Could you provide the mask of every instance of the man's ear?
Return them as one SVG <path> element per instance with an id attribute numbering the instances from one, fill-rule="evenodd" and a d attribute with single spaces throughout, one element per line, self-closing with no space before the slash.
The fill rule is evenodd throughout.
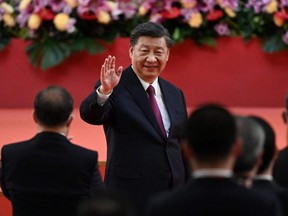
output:
<path id="1" fill-rule="evenodd" d="M 170 53 L 170 49 L 168 49 L 167 54 L 166 62 L 167 61 L 169 60 Z"/>
<path id="2" fill-rule="evenodd" d="M 36 124 L 38 124 L 38 120 L 36 116 L 35 110 L 33 110 L 33 119 Z"/>
<path id="3" fill-rule="evenodd" d="M 72 113 L 67 121 L 66 126 L 69 127 L 70 127 L 71 124 L 74 118 L 74 116 Z"/>
<path id="4" fill-rule="evenodd" d="M 129 55 L 131 59 L 133 54 L 134 49 L 135 48 L 131 45 L 130 44 L 129 51 Z"/>
<path id="5" fill-rule="evenodd" d="M 282 114 L 282 118 L 285 124 L 287 124 L 287 111 L 283 111 Z"/>
<path id="6" fill-rule="evenodd" d="M 278 153 L 279 151 L 276 147 L 273 155 L 273 161 L 275 161 L 278 157 Z"/>
<path id="7" fill-rule="evenodd" d="M 193 151 L 186 140 L 184 141 L 183 142 L 182 147 L 184 158 L 187 160 L 185 161 L 190 161 L 194 154 L 193 155 Z"/>
<path id="8" fill-rule="evenodd" d="M 235 157 L 235 158 L 239 158 L 241 154 L 242 150 L 242 139 L 239 137 L 237 137 L 234 143 L 234 145 L 233 145 L 231 150 L 233 154 Z"/>

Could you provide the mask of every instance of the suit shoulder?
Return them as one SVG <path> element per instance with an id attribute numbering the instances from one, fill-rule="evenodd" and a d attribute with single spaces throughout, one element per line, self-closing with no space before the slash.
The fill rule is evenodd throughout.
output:
<path id="1" fill-rule="evenodd" d="M 98 152 L 94 150 L 84 147 L 78 144 L 70 143 L 71 147 L 76 151 L 87 154 L 94 155 L 98 155 Z"/>
<path id="2" fill-rule="evenodd" d="M 286 157 L 288 154 L 288 147 L 283 148 L 285 149 L 280 150 L 278 154 L 278 158 L 281 157 Z"/>
<path id="3" fill-rule="evenodd" d="M 183 91 L 181 89 L 172 83 L 160 77 L 159 78 L 160 85 L 163 84 L 161 85 L 165 85 L 165 87 L 169 87 L 169 88 L 179 91 Z"/>
<path id="4" fill-rule="evenodd" d="M 30 140 L 27 140 L 23 141 L 17 142 L 5 144 L 2 146 L 2 151 L 5 150 L 20 149 L 21 147 L 25 147 L 26 144 L 30 142 Z"/>

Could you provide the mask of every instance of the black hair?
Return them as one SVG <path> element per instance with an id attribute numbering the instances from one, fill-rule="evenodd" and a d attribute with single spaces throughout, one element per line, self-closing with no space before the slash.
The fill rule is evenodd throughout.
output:
<path id="1" fill-rule="evenodd" d="M 195 153 L 195 156 L 199 159 L 209 161 L 207 160 L 221 159 L 224 157 L 228 156 L 232 146 L 235 141 L 236 137 L 236 125 L 233 117 L 227 109 L 220 105 L 214 104 L 208 104 L 202 106 L 194 111 L 189 117 L 186 132 L 186 136 L 188 143 Z"/>
<path id="2" fill-rule="evenodd" d="M 137 26 L 135 28 L 131 33 L 130 39 L 130 43 L 133 47 L 134 46 L 137 44 L 139 38 L 143 36 L 146 36 L 154 38 L 160 38 L 164 37 L 166 42 L 167 47 L 170 48 L 173 44 L 173 40 L 171 39 L 169 31 L 162 25 L 158 23 L 152 22 L 147 22 L 140 24 Z"/>

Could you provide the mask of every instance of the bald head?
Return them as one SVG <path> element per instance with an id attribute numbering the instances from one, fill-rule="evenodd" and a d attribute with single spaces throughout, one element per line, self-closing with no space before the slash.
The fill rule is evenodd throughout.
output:
<path id="1" fill-rule="evenodd" d="M 64 88 L 56 86 L 49 86 L 38 93 L 35 98 L 34 103 L 34 108 L 35 116 L 40 124 L 50 127 L 60 126 L 65 124 L 69 118 L 73 110 L 73 100 L 70 94 Z"/>

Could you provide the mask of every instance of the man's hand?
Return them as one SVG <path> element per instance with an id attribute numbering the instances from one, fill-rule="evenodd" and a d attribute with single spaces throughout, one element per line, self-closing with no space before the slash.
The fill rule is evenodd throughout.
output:
<path id="1" fill-rule="evenodd" d="M 110 55 L 105 59 L 104 63 L 101 68 L 101 72 L 100 77 L 101 85 L 99 89 L 99 92 L 106 95 L 112 92 L 113 88 L 117 86 L 120 80 L 122 74 L 123 68 L 122 66 L 119 66 L 117 70 L 115 68 L 115 63 L 116 59 L 115 56 L 110 56 Z"/>

